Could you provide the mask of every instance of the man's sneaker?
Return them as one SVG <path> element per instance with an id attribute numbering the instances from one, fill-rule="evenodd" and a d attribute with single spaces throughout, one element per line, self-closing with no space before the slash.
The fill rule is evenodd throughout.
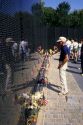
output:
<path id="1" fill-rule="evenodd" d="M 67 95 L 68 93 L 68 91 L 67 91 L 63 93 L 63 95 Z"/>
<path id="2" fill-rule="evenodd" d="M 63 93 L 61 92 L 59 92 L 58 95 L 63 95 Z"/>
<path id="3" fill-rule="evenodd" d="M 67 92 L 63 92 L 57 93 L 60 95 L 67 95 L 68 94 L 68 90 Z"/>

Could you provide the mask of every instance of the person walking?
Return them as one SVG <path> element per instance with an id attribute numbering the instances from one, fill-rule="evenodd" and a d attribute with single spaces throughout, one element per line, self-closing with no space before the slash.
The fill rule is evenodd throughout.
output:
<path id="1" fill-rule="evenodd" d="M 71 47 L 71 42 L 68 38 L 66 44 L 67 46 L 69 51 L 69 55 L 68 53 L 69 56 L 69 60 L 70 59 L 70 55 Z"/>
<path id="2" fill-rule="evenodd" d="M 71 42 L 70 51 L 70 57 L 73 61 L 74 57 L 74 55 L 73 48 L 74 50 L 73 44 L 74 46 L 74 40 L 72 38 Z"/>
<path id="3" fill-rule="evenodd" d="M 78 43 L 76 39 L 73 44 L 73 48 L 74 58 L 74 63 L 77 63 L 78 55 Z"/>
<path id="4" fill-rule="evenodd" d="M 81 58 L 80 56 L 81 60 L 81 67 L 82 71 L 81 75 L 83 76 L 83 40 L 81 40 L 82 45 L 81 48 Z"/>
<path id="5" fill-rule="evenodd" d="M 82 45 L 81 40 L 78 44 L 78 59 L 80 59 L 81 53 L 81 47 Z"/>
<path id="6" fill-rule="evenodd" d="M 63 94 L 64 95 L 68 93 L 68 89 L 67 85 L 66 74 L 67 65 L 69 58 L 68 56 L 69 52 L 68 48 L 66 44 L 66 40 L 67 41 L 65 37 L 61 36 L 63 37 L 59 37 L 59 40 L 57 42 L 59 43 L 60 49 L 60 54 L 59 63 L 58 67 L 59 71 L 60 80 L 62 88 L 60 93 L 58 94 L 61 95 Z"/>

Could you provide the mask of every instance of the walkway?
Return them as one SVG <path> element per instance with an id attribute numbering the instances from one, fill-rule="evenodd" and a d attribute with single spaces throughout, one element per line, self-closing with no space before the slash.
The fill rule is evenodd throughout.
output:
<path id="1" fill-rule="evenodd" d="M 67 79 L 68 83 L 69 93 L 67 96 L 59 95 L 58 94 L 58 93 L 60 89 L 59 85 L 60 87 L 59 73 L 57 68 L 58 64 L 58 59 L 59 55 L 57 54 L 52 58 L 51 59 L 50 67 L 48 73 L 49 84 L 44 88 L 44 92 L 46 97 L 48 101 L 48 103 L 45 107 L 44 106 L 41 110 L 38 117 L 37 125 L 83 125 L 83 92 L 79 87 L 76 80 L 74 78 L 71 72 L 67 72 Z M 81 84 L 83 83 L 81 78 Z"/>

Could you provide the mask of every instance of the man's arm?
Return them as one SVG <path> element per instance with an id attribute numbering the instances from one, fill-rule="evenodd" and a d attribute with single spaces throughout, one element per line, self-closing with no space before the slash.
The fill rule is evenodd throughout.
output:
<path id="1" fill-rule="evenodd" d="M 54 50 L 54 54 L 58 53 L 59 51 L 60 53 L 60 49 L 59 48 L 56 48 L 55 52 Z"/>
<path id="2" fill-rule="evenodd" d="M 67 61 L 68 63 L 69 57 L 68 59 L 68 55 L 69 54 L 65 55 L 65 57 L 62 63 L 60 64 L 59 64 L 58 68 L 59 70 L 62 66 L 63 68 L 63 66 Z"/>
<path id="3" fill-rule="evenodd" d="M 68 55 L 69 54 L 65 55 L 65 58 L 62 63 L 62 67 L 67 61 L 68 63 L 69 57 L 68 59 Z"/>

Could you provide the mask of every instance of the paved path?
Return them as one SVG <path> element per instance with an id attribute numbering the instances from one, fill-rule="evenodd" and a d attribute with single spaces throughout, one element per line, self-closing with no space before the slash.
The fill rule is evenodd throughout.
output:
<path id="1" fill-rule="evenodd" d="M 78 85 L 83 92 L 83 81 L 82 83 L 83 78 L 80 73 L 81 73 L 81 69 L 78 69 L 82 66 L 81 65 L 79 60 L 77 64 L 76 62 L 76 64 L 71 61 L 70 60 L 68 67 L 69 68 L 68 71 L 69 72 L 71 73 L 77 82 Z"/>
<path id="2" fill-rule="evenodd" d="M 44 92 L 46 97 L 48 101 L 48 103 L 45 107 L 44 106 L 41 110 L 38 117 L 37 125 L 83 125 L 83 92 L 79 86 L 77 82 L 71 72 L 67 72 L 67 79 L 68 83 L 69 93 L 67 96 L 59 95 L 58 96 L 58 91 L 61 89 L 59 88 L 60 84 L 59 75 L 57 67 L 58 65 L 58 59 L 59 55 L 57 53 L 51 60 L 50 69 L 49 67 L 48 76 L 49 82 L 48 86 L 44 88 Z M 83 84 L 82 80 L 81 79 L 81 84 Z"/>
<path id="3" fill-rule="evenodd" d="M 78 65 L 76 63 L 76 65 L 69 62 L 69 68 L 67 74 L 67 79 L 68 83 L 69 93 L 67 96 L 63 96 L 57 95 L 60 89 L 59 85 L 60 87 L 59 73 L 57 68 L 58 64 L 58 59 L 59 55 L 57 53 L 50 61 L 50 67 L 47 73 L 48 78 L 49 82 L 48 86 L 44 88 L 44 92 L 46 97 L 48 101 L 48 103 L 44 108 L 43 106 L 41 110 L 39 113 L 37 125 L 83 125 L 83 90 L 81 86 L 83 86 L 82 83 L 83 85 L 82 79 L 83 79 L 78 73 L 76 74 L 75 72 L 79 72 L 81 71 L 77 69 Z M 22 64 L 21 66 L 17 64 L 17 68 L 15 69 L 14 80 L 12 86 L 10 83 L 7 88 L 10 90 L 6 97 L 1 98 L 1 95 L 0 98 L 0 125 L 23 125 L 21 121 L 21 123 L 19 122 L 20 116 L 20 106 L 15 104 L 13 98 L 14 100 L 14 94 L 16 93 L 27 92 L 25 91 L 30 92 L 34 84 L 33 85 L 34 81 L 33 78 L 36 78 L 38 73 L 38 68 L 39 70 L 40 66 L 37 55 L 35 56 L 33 53 L 32 59 L 27 62 L 24 63 L 22 67 Z M 72 73 L 71 71 L 72 69 Z M 34 58 L 35 57 L 37 58 Z M 28 84 L 29 83 L 31 84 Z M 28 86 L 29 85 L 31 86 Z"/>

